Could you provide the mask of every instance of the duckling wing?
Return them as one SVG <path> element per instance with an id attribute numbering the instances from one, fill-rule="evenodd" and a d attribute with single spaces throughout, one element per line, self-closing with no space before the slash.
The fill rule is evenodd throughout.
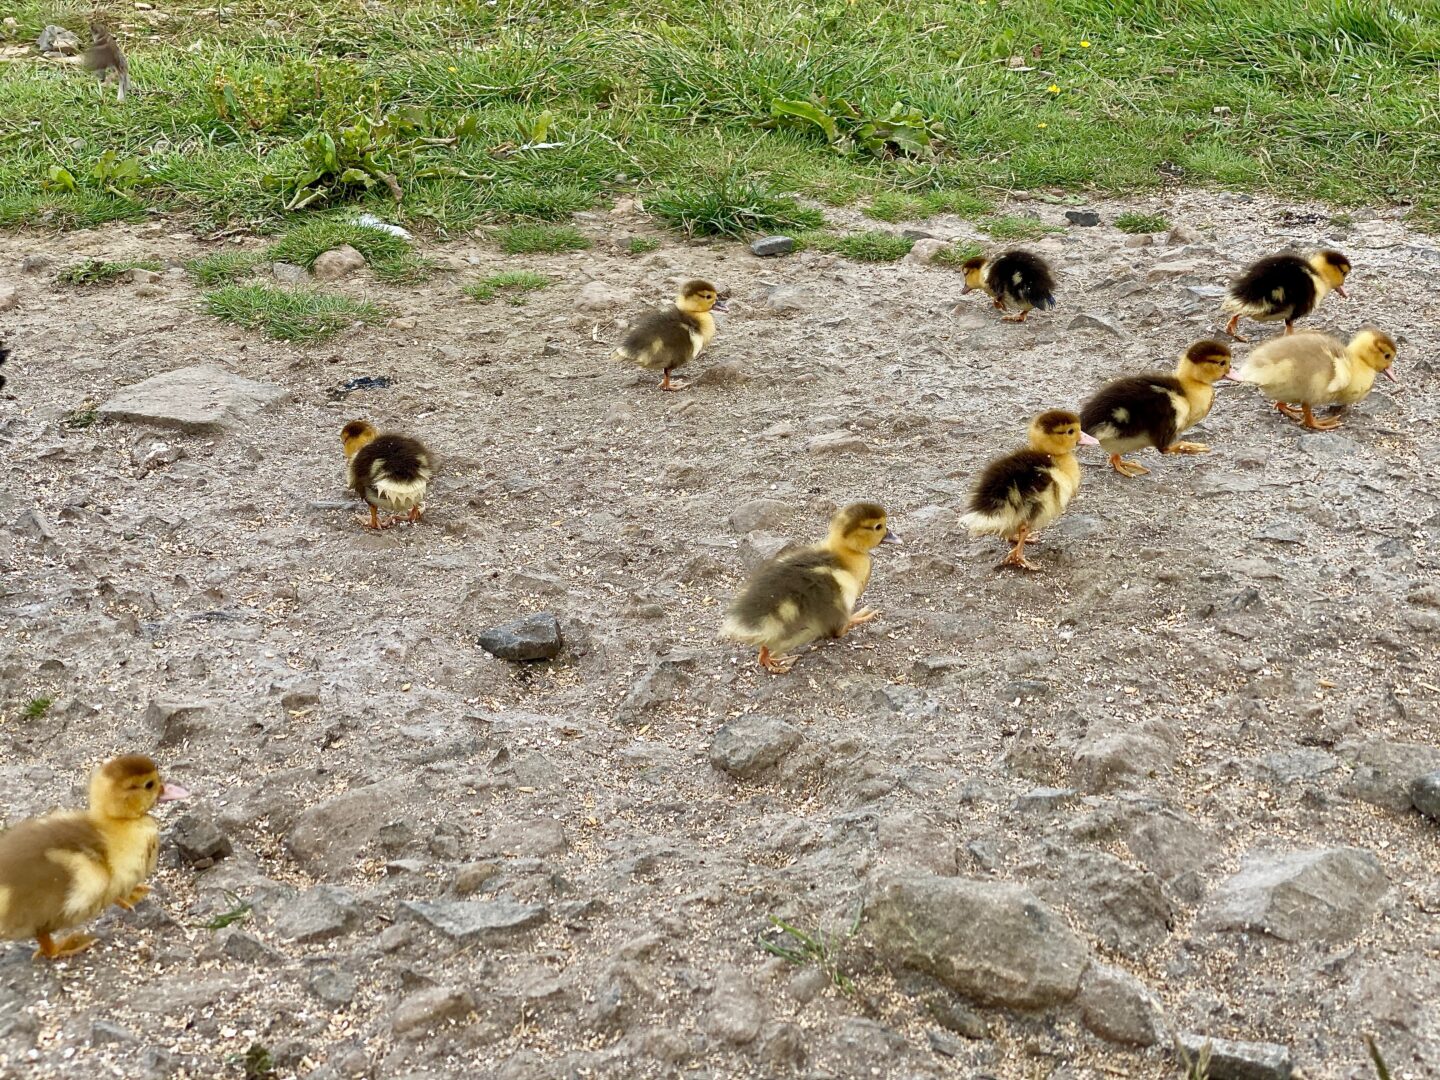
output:
<path id="1" fill-rule="evenodd" d="M 828 551 L 806 550 L 766 562 L 755 572 L 729 610 L 721 632 L 728 638 L 784 652 L 824 636 L 836 636 L 844 629 L 861 586 Z"/>
<path id="2" fill-rule="evenodd" d="M 1055 279 L 1048 265 L 1038 256 L 1025 250 L 1015 250 L 1002 254 L 988 266 L 988 280 L 992 287 L 1015 306 L 1048 309 L 1054 306 Z"/>
<path id="3" fill-rule="evenodd" d="M 1054 459 L 1048 454 L 1026 448 L 1000 458 L 989 464 L 977 482 L 968 511 L 960 520 L 974 533 L 1012 534 L 1020 525 L 1032 523 L 1040 515 L 1048 493 L 1058 485 L 1053 471 Z"/>
<path id="4" fill-rule="evenodd" d="M 404 511 L 420 505 L 423 501 L 432 472 L 430 454 L 418 440 L 406 436 L 387 434 L 378 437 L 360 449 L 349 462 L 349 485 L 368 503 L 393 511 Z"/>
<path id="5" fill-rule="evenodd" d="M 1188 401 L 1179 380 L 1172 376 L 1156 374 L 1122 378 L 1105 385 L 1083 406 L 1080 414 L 1082 430 L 1100 441 L 1109 452 L 1121 453 L 1147 446 L 1164 447 L 1174 442 L 1189 411 Z"/>
<path id="6" fill-rule="evenodd" d="M 1266 342 L 1251 353 L 1239 375 L 1241 381 L 1255 385 L 1276 400 L 1315 404 L 1324 401 L 1332 386 L 1344 386 L 1348 377 L 1347 359 L 1344 344 L 1328 335 L 1312 331 L 1279 337 Z"/>
<path id="7" fill-rule="evenodd" d="M 672 307 L 648 312 L 630 329 L 621 345 L 616 351 L 618 356 L 651 370 L 669 370 L 683 365 L 697 356 L 705 343 L 701 325 L 698 320 L 677 308 Z"/>
<path id="8" fill-rule="evenodd" d="M 1318 291 L 1311 269 L 1302 258 L 1287 253 L 1259 259 L 1232 282 L 1224 306 L 1229 312 L 1253 315 L 1260 314 L 1298 318 L 1312 311 L 1318 299 Z"/>
<path id="9" fill-rule="evenodd" d="M 110 875 L 103 838 L 83 813 L 65 813 L 21 823 L 0 836 L 0 938 L 25 938 L 80 923 L 105 907 L 110 889 Z"/>

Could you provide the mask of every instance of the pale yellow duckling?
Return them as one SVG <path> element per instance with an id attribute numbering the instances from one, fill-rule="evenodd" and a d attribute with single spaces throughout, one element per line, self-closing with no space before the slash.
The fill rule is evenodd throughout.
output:
<path id="1" fill-rule="evenodd" d="M 833 517 L 826 541 L 769 559 L 756 570 L 730 608 L 720 633 L 726 638 L 759 647 L 758 664 L 774 674 L 788 673 L 797 658 L 787 653 L 824 637 L 839 638 L 856 626 L 875 618 L 878 612 L 868 608 L 855 612 L 855 606 L 871 574 L 871 550 L 881 543 L 899 543 L 888 529 L 886 509 L 872 502 L 850 504 Z"/>
<path id="2" fill-rule="evenodd" d="M 654 310 L 641 317 L 629 331 L 614 356 L 648 369 L 663 371 L 661 390 L 673 391 L 681 388 L 671 383 L 671 371 L 695 359 L 714 337 L 716 327 L 711 310 L 724 311 L 726 307 L 714 285 L 699 279 L 686 282 L 675 299 L 673 306 Z"/>
<path id="3" fill-rule="evenodd" d="M 23 821 L 0 835 L 0 940 L 38 940 L 36 955 L 53 959 L 76 954 L 96 942 L 93 934 L 72 934 L 57 942 L 50 935 L 91 920 L 112 903 L 129 910 L 150 891 L 145 881 L 155 870 L 158 851 L 158 824 L 149 812 L 157 802 L 188 798 L 186 790 L 162 782 L 154 761 L 141 755 L 124 755 L 107 762 L 91 776 L 88 810 L 59 812 Z"/>
<path id="4" fill-rule="evenodd" d="M 1274 401 L 1276 409 L 1311 430 L 1329 430 L 1341 425 L 1338 418 L 1317 419 L 1312 411 L 1315 406 L 1333 405 L 1343 408 L 1362 400 L 1372 389 L 1377 373 L 1397 382 L 1391 368 L 1398 348 L 1391 336 L 1372 327 L 1358 331 L 1347 344 L 1320 332 L 1309 331 L 1269 340 L 1251 352 L 1236 380 L 1254 385 Z"/>

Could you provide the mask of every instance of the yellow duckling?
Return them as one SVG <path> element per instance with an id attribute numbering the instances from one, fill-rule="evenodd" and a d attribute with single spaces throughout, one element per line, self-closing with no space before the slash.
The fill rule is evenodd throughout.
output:
<path id="1" fill-rule="evenodd" d="M 877 617 L 874 609 L 853 610 L 869 579 L 872 561 L 870 553 L 878 544 L 900 542 L 888 529 L 886 509 L 876 503 L 862 502 L 847 506 L 832 518 L 826 541 L 778 556 L 760 565 L 731 606 L 720 632 L 724 637 L 759 648 L 758 664 L 774 674 L 787 673 L 798 658 L 787 653 L 824 637 L 839 638 L 854 627 Z"/>
<path id="2" fill-rule="evenodd" d="M 1060 517 L 1080 485 L 1080 467 L 1074 453 L 1078 444 L 1095 445 L 1098 441 L 1082 431 L 1080 417 L 1069 411 L 1053 410 L 1041 414 L 1032 421 L 1028 433 L 1030 447 L 993 460 L 979 477 L 968 512 L 959 519 L 974 535 L 999 535 L 1015 545 L 1011 552 L 996 568 L 1008 566 L 1031 570 L 1039 569 L 1025 559 L 1023 546 L 1033 534 Z"/>
<path id="3" fill-rule="evenodd" d="M 1391 369 L 1398 347 L 1391 336 L 1372 327 L 1358 331 L 1347 345 L 1335 337 L 1312 331 L 1274 339 L 1257 347 L 1247 359 L 1236 380 L 1257 386 L 1282 413 L 1311 430 L 1329 430 L 1340 426 L 1339 418 L 1316 419 L 1312 412 L 1313 406 L 1334 405 L 1343 408 L 1362 400 L 1372 389 L 1377 373 L 1393 382 L 1397 381 Z"/>
<path id="4" fill-rule="evenodd" d="M 356 419 L 342 428 L 341 437 L 347 460 L 347 483 L 370 507 L 370 516 L 358 515 L 357 520 L 373 529 L 388 528 L 403 519 L 397 516 L 382 524 L 377 516 L 380 508 L 396 514 L 407 513 L 411 524 L 419 521 L 428 483 L 433 473 L 429 451 L 417 439 L 392 433 L 380 434 L 367 422 Z"/>
<path id="5" fill-rule="evenodd" d="M 1208 445 L 1177 440 L 1179 435 L 1205 418 L 1213 405 L 1215 383 L 1230 373 L 1232 357 L 1230 348 L 1219 341 L 1203 340 L 1191 344 L 1179 360 L 1174 376 L 1155 374 L 1121 378 L 1103 386 L 1082 408 L 1080 414 L 1083 430 L 1096 439 L 1109 456 L 1114 471 L 1132 477 L 1150 472 L 1140 464 L 1124 460 L 1122 454 L 1151 446 L 1163 453 L 1208 453 Z"/>
<path id="6" fill-rule="evenodd" d="M 1241 316 L 1261 322 L 1285 320 L 1285 335 L 1294 334 L 1294 320 L 1310 315 L 1329 291 L 1334 291 L 1343 298 L 1347 297 L 1344 282 L 1351 269 L 1349 258 L 1337 250 L 1325 249 L 1305 256 L 1283 253 L 1262 258 L 1251 265 L 1231 284 L 1222 309 L 1233 314 L 1224 331 L 1237 341 L 1246 341 L 1236 332 Z"/>
<path id="7" fill-rule="evenodd" d="M 1014 308 L 1019 314 L 1005 316 L 1001 321 L 1024 322 L 1031 309 L 1047 310 L 1054 307 L 1055 279 L 1049 266 L 1040 256 L 1028 251 L 1016 249 L 991 259 L 973 257 L 964 262 L 961 267 L 964 277 L 962 296 L 978 289 L 990 296 L 996 309 L 1002 311 Z"/>
<path id="8" fill-rule="evenodd" d="M 155 870 L 158 851 L 158 824 L 149 812 L 159 802 L 188 798 L 188 791 L 162 782 L 153 760 L 141 755 L 125 755 L 107 762 L 91 776 L 88 810 L 60 812 L 24 821 L 0 835 L 0 940 L 38 940 L 36 955 L 52 959 L 76 954 L 96 942 L 93 935 L 78 933 L 55 942 L 50 935 L 90 920 L 112 903 L 130 911 L 150 890 L 145 881 Z"/>
<path id="9" fill-rule="evenodd" d="M 671 383 L 671 371 L 695 359 L 714 337 L 716 327 L 711 310 L 725 311 L 726 307 L 713 283 L 698 279 L 685 282 L 672 306 L 653 310 L 636 322 L 614 354 L 615 358 L 632 362 L 650 370 L 663 370 L 661 390 L 673 391 L 681 388 Z"/>

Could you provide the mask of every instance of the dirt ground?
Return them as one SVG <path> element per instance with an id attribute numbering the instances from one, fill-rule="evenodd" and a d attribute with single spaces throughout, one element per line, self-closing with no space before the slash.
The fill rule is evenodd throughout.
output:
<path id="1" fill-rule="evenodd" d="M 442 270 L 419 287 L 382 287 L 364 271 L 332 288 L 383 304 L 392 321 L 304 348 L 272 342 L 202 314 L 199 288 L 177 269 L 155 286 L 59 286 L 53 272 L 80 257 L 185 259 L 237 245 L 196 239 L 176 223 L 0 238 L 0 280 L 19 289 L 0 329 L 15 351 L 0 408 L 0 808 L 8 821 L 82 800 L 86 771 L 116 752 L 148 752 L 196 798 L 160 814 L 167 827 L 187 810 L 215 820 L 235 850 L 205 870 L 181 860 L 167 831 L 154 895 L 135 912 L 105 915 L 98 948 L 59 965 L 32 963 L 27 943 L 0 945 L 0 1077 L 239 1077 L 256 1043 L 283 1077 L 1158 1077 L 1179 1075 L 1167 1044 L 1131 1049 L 1098 1039 L 1066 1008 L 1028 1014 L 952 1001 L 980 1024 L 937 1024 L 938 987 L 888 964 L 867 930 L 865 906 L 889 872 L 915 870 L 1028 884 L 1108 963 L 1135 975 L 1159 997 L 1168 1030 L 1287 1045 L 1309 1079 L 1371 1076 L 1359 1034 L 1375 1033 L 1397 1078 L 1440 1077 L 1440 827 L 1405 806 L 1404 783 L 1440 763 L 1440 479 L 1436 245 L 1387 213 L 1332 225 L 1329 212 L 1245 196 L 1193 192 L 1099 211 L 1160 210 L 1195 239 L 1133 247 L 1108 223 L 1034 241 L 1060 274 L 1060 308 L 1009 326 L 943 266 L 860 265 L 815 252 L 762 261 L 736 243 L 683 244 L 632 212 L 580 215 L 593 251 L 508 257 L 482 238 L 425 248 Z M 1397 367 L 1333 434 L 1303 433 L 1246 386 L 1222 387 L 1195 458 L 1142 457 L 1152 475 L 1125 480 L 1086 450 L 1080 494 L 1035 550 L 1038 575 L 995 572 L 999 542 L 969 539 L 956 522 L 974 475 L 1044 408 L 1075 407 L 1107 377 L 1159 367 L 1223 323 L 1216 302 L 1187 288 L 1223 285 L 1245 261 L 1289 244 L 1323 243 L 1354 259 L 1349 301 L 1330 297 L 1309 324 L 1345 335 L 1371 321 L 1400 339 Z M 775 678 L 715 632 L 746 569 L 785 540 L 818 539 L 833 508 L 863 497 L 883 501 L 905 546 L 881 551 L 866 598 L 881 618 Z M 1290 941 L 1199 926 L 1206 898 L 1252 855 L 1348 846 L 1376 855 L 1390 887 L 1348 941 Z M 290 399 L 224 434 L 159 434 L 181 457 L 142 471 L 157 433 L 131 422 L 69 427 L 64 419 L 149 376 L 200 362 L 285 388 Z M 423 437 L 440 461 L 424 524 L 368 534 L 344 490 L 339 428 L 357 415 Z M 607 356 L 630 315 L 695 275 L 733 293 L 715 341 L 674 395 Z M 739 781 L 709 763 L 714 732 L 743 714 L 786 720 L 803 739 L 773 770 Z M 567 647 L 554 663 L 516 667 L 478 649 L 477 632 L 535 610 L 558 615 Z M 453 940 L 402 905 L 463 897 L 524 905 L 523 924 Z M 827 936 L 850 993 L 757 945 L 773 917 Z M 500 268 L 534 268 L 559 280 L 521 306 L 466 300 L 461 287 Z M 1113 734 L 1143 736 L 1136 768 L 1082 776 L 1087 747 Z M 1130 822 L 1180 822 L 1183 851 L 1123 843 Z M 590 280 L 630 298 L 598 312 L 573 307 Z M 1155 900 L 1161 913 L 1114 902 L 1096 874 Z M 338 383 L 378 374 L 395 385 L 331 400 Z M 737 506 L 778 499 L 749 533 L 731 524 Z M 980 237 L 968 223 L 940 217 L 920 226 L 939 237 Z M 1007 208 L 1063 225 L 1062 208 L 1036 202 Z M 646 256 L 622 249 L 637 234 L 664 241 Z M 252 910 L 221 930 L 205 924 L 244 903 Z"/>

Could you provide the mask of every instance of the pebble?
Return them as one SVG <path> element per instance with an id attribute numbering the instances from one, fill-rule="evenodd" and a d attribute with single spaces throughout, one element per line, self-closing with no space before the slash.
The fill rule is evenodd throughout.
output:
<path id="1" fill-rule="evenodd" d="M 1079 329 L 1096 330 L 1118 337 L 1123 336 L 1124 332 L 1120 327 L 1113 322 L 1099 315 L 1082 313 L 1073 317 L 1066 328 L 1073 330 Z"/>
<path id="2" fill-rule="evenodd" d="M 53 265 L 53 258 L 45 254 L 38 253 L 26 255 L 22 259 L 20 265 L 21 273 L 32 274 L 41 273 Z"/>
<path id="3" fill-rule="evenodd" d="M 361 252 L 347 244 L 325 252 L 317 257 L 311 268 L 311 273 L 318 282 L 333 282 L 341 280 L 366 267 L 366 260 Z"/>
<path id="4" fill-rule="evenodd" d="M 1416 810 L 1435 821 L 1440 823 L 1440 771 L 1416 778 L 1412 783 L 1409 790 L 1411 800 Z"/>
<path id="5" fill-rule="evenodd" d="M 205 868 L 230 855 L 233 850 L 231 842 L 208 815 L 200 812 L 191 812 L 178 819 L 170 831 L 169 838 L 186 861 L 199 868 Z"/>
<path id="6" fill-rule="evenodd" d="M 1070 224 L 1081 227 L 1090 227 L 1099 226 L 1101 219 L 1099 213 L 1093 210 L 1070 210 L 1065 212 L 1065 218 Z"/>
<path id="7" fill-rule="evenodd" d="M 902 260 L 903 263 L 914 265 L 930 265 L 941 251 L 948 249 L 951 245 L 945 241 L 934 238 L 921 238 L 916 240 L 911 249 Z"/>
<path id="8" fill-rule="evenodd" d="M 775 235 L 757 239 L 751 242 L 750 249 L 754 255 L 762 257 L 770 257 L 792 253 L 795 248 L 795 240 L 788 236 Z"/>
<path id="9" fill-rule="evenodd" d="M 729 525 L 738 533 L 747 534 L 758 530 L 778 528 L 787 520 L 791 512 L 790 504 L 781 500 L 766 498 L 758 498 L 744 502 L 733 509 L 729 517 Z"/>
<path id="10" fill-rule="evenodd" d="M 1278 1044 L 1242 1042 L 1212 1038 L 1193 1033 L 1181 1033 L 1177 1040 L 1192 1058 L 1200 1054 L 1208 1043 L 1210 1051 L 1208 1078 L 1212 1080 L 1291 1080 L 1293 1073 L 1291 1053 L 1287 1047 Z"/>
<path id="11" fill-rule="evenodd" d="M 420 1037 L 428 1030 L 446 1021 L 460 1019 L 475 1011 L 476 1005 L 474 998 L 468 990 L 452 987 L 431 987 L 411 994 L 396 1004 L 391 1015 L 391 1029 L 395 1035 Z"/>
<path id="12" fill-rule="evenodd" d="M 305 267 L 287 262 L 277 261 L 271 264 L 271 273 L 277 281 L 286 284 L 302 284 L 308 280 L 309 274 Z"/>
<path id="13" fill-rule="evenodd" d="M 721 727 L 712 739 L 708 758 L 713 766 L 737 778 L 750 779 L 777 765 L 800 741 L 800 732 L 783 720 L 759 715 L 742 717 Z"/>
<path id="14" fill-rule="evenodd" d="M 846 431 L 837 431 L 814 436 L 806 441 L 806 448 L 809 453 L 817 454 L 866 453 L 870 449 L 867 443 L 857 435 Z"/>
<path id="15" fill-rule="evenodd" d="M 709 999 L 705 1022 L 708 1032 L 723 1041 L 735 1045 L 743 1045 L 753 1042 L 759 1034 L 765 1018 L 764 1006 L 741 972 L 732 969 L 720 972 L 716 978 L 716 983 Z"/>
<path id="16" fill-rule="evenodd" d="M 1123 244 L 1124 247 L 1132 249 L 1150 246 L 1154 243 L 1154 239 L 1152 235 L 1147 233 L 1139 233 L 1127 236 Z"/>
<path id="17" fill-rule="evenodd" d="M 530 615 L 510 623 L 485 630 L 479 635 L 478 643 L 485 651 L 502 660 L 521 662 L 554 659 L 563 647 L 563 638 L 558 620 L 553 613 L 544 612 Z"/>

